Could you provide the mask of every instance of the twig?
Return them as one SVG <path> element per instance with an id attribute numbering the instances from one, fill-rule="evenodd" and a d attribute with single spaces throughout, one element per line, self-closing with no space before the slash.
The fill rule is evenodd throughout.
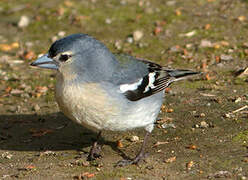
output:
<path id="1" fill-rule="evenodd" d="M 230 118 L 231 116 L 232 115 L 245 109 L 248 108 L 248 105 L 246 105 L 242 107 L 229 113 L 225 114 L 225 117 Z"/>

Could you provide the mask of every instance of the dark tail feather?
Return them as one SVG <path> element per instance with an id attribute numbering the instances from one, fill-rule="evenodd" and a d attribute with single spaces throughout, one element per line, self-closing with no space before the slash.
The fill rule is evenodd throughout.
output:
<path id="1" fill-rule="evenodd" d="M 173 81 L 177 81 L 183 79 L 184 79 L 188 76 L 197 75 L 202 73 L 200 72 L 196 72 L 189 70 L 184 70 L 179 69 L 175 70 L 166 70 L 170 76 L 174 77 L 176 79 Z"/>

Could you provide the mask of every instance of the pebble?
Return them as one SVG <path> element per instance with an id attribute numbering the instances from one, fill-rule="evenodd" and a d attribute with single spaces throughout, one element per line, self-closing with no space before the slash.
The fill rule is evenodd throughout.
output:
<path id="1" fill-rule="evenodd" d="M 201 113 L 200 116 L 201 117 L 205 117 L 206 116 L 205 113 Z"/>
<path id="2" fill-rule="evenodd" d="M 176 126 L 172 123 L 165 123 L 160 126 L 164 129 L 170 128 L 174 128 L 175 130 Z"/>
<path id="3" fill-rule="evenodd" d="M 17 89 L 12 89 L 10 93 L 13 95 L 18 95 L 23 93 L 25 91 Z"/>
<path id="4" fill-rule="evenodd" d="M 35 104 L 33 108 L 36 112 L 40 110 L 40 106 L 37 104 Z"/>
<path id="5" fill-rule="evenodd" d="M 144 35 L 142 31 L 138 30 L 137 30 L 133 32 L 133 37 L 134 41 L 138 41 L 142 39 L 143 35 Z"/>
<path id="6" fill-rule="evenodd" d="M 176 45 L 174 47 L 173 45 L 170 49 L 170 52 L 180 52 L 181 48 L 180 50 L 180 46 Z"/>
<path id="7" fill-rule="evenodd" d="M 203 128 L 208 128 L 210 126 L 205 122 L 207 121 L 201 121 L 200 123 L 200 127 Z"/>
<path id="8" fill-rule="evenodd" d="M 59 32 L 58 33 L 59 38 L 60 37 L 64 37 L 66 35 L 65 31 L 61 31 Z"/>
<path id="9" fill-rule="evenodd" d="M 167 1 L 166 4 L 168 6 L 174 6 L 176 3 L 176 1 Z"/>
<path id="10" fill-rule="evenodd" d="M 229 61 L 233 60 L 233 57 L 230 55 L 228 55 L 222 54 L 220 57 L 221 60 L 225 61 Z"/>
<path id="11" fill-rule="evenodd" d="M 8 110 L 8 111 L 12 112 L 16 112 L 17 111 L 17 107 L 15 106 L 10 106 Z"/>
<path id="12" fill-rule="evenodd" d="M 139 141 L 139 137 L 137 136 L 132 136 L 130 139 L 131 142 L 135 142 Z"/>
<path id="13" fill-rule="evenodd" d="M 54 36 L 51 38 L 52 42 L 56 42 L 54 41 L 58 40 L 58 37 L 56 36 Z"/>
<path id="14" fill-rule="evenodd" d="M 114 47 L 118 50 L 120 50 L 122 48 L 121 43 L 120 39 L 119 41 L 118 39 L 116 42 L 115 40 Z"/>
<path id="15" fill-rule="evenodd" d="M 30 22 L 29 18 L 27 16 L 23 15 L 23 17 L 22 15 L 18 23 L 18 27 L 23 28 L 28 26 Z"/>
<path id="16" fill-rule="evenodd" d="M 243 98 L 239 97 L 235 100 L 235 103 L 238 103 L 242 101 L 242 99 Z"/>
<path id="17" fill-rule="evenodd" d="M 11 159 L 13 155 L 8 152 L 4 152 L 4 154 L 3 152 L 1 156 L 3 156 L 1 157 L 7 159 Z"/>
<path id="18" fill-rule="evenodd" d="M 126 41 L 131 44 L 132 42 L 133 44 L 133 38 L 132 37 L 128 37 Z"/>
<path id="19" fill-rule="evenodd" d="M 105 21 L 106 24 L 111 24 L 112 22 L 112 20 L 108 18 L 106 18 Z"/>
<path id="20" fill-rule="evenodd" d="M 207 47 L 212 47 L 213 46 L 211 42 L 212 41 L 206 40 L 201 40 L 200 47 L 204 48 Z"/>

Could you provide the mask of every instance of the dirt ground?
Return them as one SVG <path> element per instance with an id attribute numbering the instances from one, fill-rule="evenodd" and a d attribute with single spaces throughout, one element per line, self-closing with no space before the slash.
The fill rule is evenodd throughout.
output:
<path id="1" fill-rule="evenodd" d="M 0 179 L 112 179 L 123 180 L 146 179 L 248 179 L 248 46 L 248 1 L 244 0 L 112 0 L 88 0 L 80 1 L 74 0 L 54 1 L 0 0 L 0 140 Z M 71 33 L 86 33 L 92 35 L 106 44 L 110 50 L 116 53 L 124 53 L 154 61 L 168 67 L 190 69 L 205 72 L 202 76 L 189 80 L 174 83 L 167 91 L 163 106 L 154 130 L 150 138 L 146 149 L 149 154 L 145 161 L 139 164 L 125 167 L 114 167 L 116 162 L 127 157 L 134 157 L 142 143 L 145 132 L 141 129 L 128 132 L 104 132 L 101 141 L 103 145 L 102 152 L 102 158 L 89 163 L 86 158 L 96 134 L 72 122 L 60 112 L 54 98 L 55 71 L 40 69 L 30 67 L 29 63 L 39 55 L 46 52 L 53 41 Z"/>

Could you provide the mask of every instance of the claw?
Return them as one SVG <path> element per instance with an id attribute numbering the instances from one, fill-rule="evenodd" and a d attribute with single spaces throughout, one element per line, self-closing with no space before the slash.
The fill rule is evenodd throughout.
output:
<path id="1" fill-rule="evenodd" d="M 97 136 L 97 140 L 94 142 L 92 146 L 89 154 L 87 158 L 87 161 L 92 161 L 94 160 L 102 157 L 100 154 L 101 150 L 101 146 L 98 145 L 98 141 L 101 135 L 101 131 L 100 131 Z"/>
<path id="2" fill-rule="evenodd" d="M 87 161 L 92 161 L 103 157 L 99 154 L 95 153 L 91 154 L 89 154 L 87 158 Z"/>

